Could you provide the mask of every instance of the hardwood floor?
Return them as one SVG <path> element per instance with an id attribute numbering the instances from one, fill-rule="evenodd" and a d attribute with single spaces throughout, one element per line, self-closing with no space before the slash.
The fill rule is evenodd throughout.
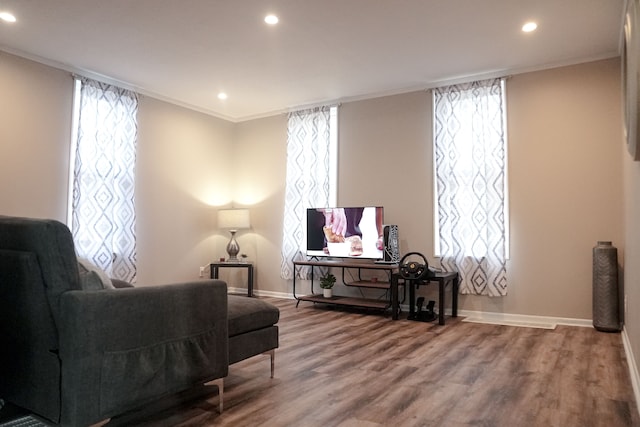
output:
<path id="1" fill-rule="evenodd" d="M 469 323 L 448 317 L 446 326 L 402 320 L 394 321 L 380 314 L 322 308 L 304 302 L 296 309 L 294 300 L 264 298 L 280 308 L 280 347 L 276 352 L 275 378 L 270 378 L 269 357 L 260 356 L 232 365 L 225 381 L 224 414 L 218 414 L 218 389 L 210 386 L 169 398 L 138 411 L 111 420 L 106 426 L 190 427 L 207 426 L 306 426 L 375 427 L 381 426 L 592 427 L 640 426 L 640 419 L 634 398 L 620 334 L 603 333 L 590 328 L 560 326 L 553 330 Z"/>
<path id="2" fill-rule="evenodd" d="M 276 352 L 276 375 L 272 380 L 269 376 L 269 358 L 260 356 L 232 365 L 225 385 L 224 414 L 217 414 L 217 391 L 198 398 L 190 396 L 163 402 L 171 408 L 150 407 L 147 411 L 112 420 L 108 425 L 171 426 L 408 426 L 577 426 L 640 426 L 640 420 L 634 399 L 620 334 L 602 333 L 590 328 L 560 326 L 553 330 L 468 323 L 448 318 L 446 326 L 404 320 L 392 321 L 389 316 L 315 307 L 309 303 L 301 303 L 297 309 L 293 300 L 265 298 L 280 308 L 280 347 Z"/>

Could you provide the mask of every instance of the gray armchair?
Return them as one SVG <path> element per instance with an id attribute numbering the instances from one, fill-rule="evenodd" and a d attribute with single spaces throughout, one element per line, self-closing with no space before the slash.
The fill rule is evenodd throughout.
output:
<path id="1" fill-rule="evenodd" d="M 227 290 L 224 281 L 206 280 L 174 285 L 106 290 L 82 290 L 72 238 L 67 227 L 56 221 L 6 217 L 0 217 L 0 398 L 26 409 L 55 423 L 70 426 L 85 426 L 109 418 L 157 399 L 226 376 L 228 372 Z"/>

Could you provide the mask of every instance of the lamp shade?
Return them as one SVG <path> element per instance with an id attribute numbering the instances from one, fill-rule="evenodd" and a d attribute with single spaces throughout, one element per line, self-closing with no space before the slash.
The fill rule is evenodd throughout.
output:
<path id="1" fill-rule="evenodd" d="M 250 211 L 247 209 L 224 209 L 218 211 L 218 224 L 219 228 L 235 230 L 250 228 Z"/>

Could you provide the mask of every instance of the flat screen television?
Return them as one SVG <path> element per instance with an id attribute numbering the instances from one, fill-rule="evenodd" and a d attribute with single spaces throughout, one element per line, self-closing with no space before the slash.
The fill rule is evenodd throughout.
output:
<path id="1" fill-rule="evenodd" d="M 363 207 L 349 207 L 313 208 L 307 209 L 307 230 L 306 253 L 307 257 L 330 257 L 380 260 L 384 259 L 382 234 L 383 236 L 384 212 L 383 207 L 367 206 Z"/>

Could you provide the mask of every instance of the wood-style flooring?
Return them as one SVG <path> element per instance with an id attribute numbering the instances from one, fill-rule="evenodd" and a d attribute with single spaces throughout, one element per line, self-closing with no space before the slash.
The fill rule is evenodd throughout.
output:
<path id="1" fill-rule="evenodd" d="M 280 308 L 280 347 L 276 352 L 275 378 L 270 378 L 269 357 L 258 356 L 231 366 L 225 385 L 223 414 L 219 414 L 217 388 L 210 386 L 166 399 L 137 412 L 112 419 L 106 426 L 126 425 L 164 427 L 232 426 L 375 427 L 381 426 L 592 427 L 640 426 L 638 414 L 620 334 L 603 333 L 590 328 L 560 326 L 553 330 L 469 323 L 449 317 L 445 326 L 404 320 L 392 321 L 388 315 L 333 309 L 302 302 L 297 309 L 294 300 L 264 298 Z"/>
<path id="2" fill-rule="evenodd" d="M 134 424 L 141 426 L 356 426 L 363 427 L 386 426 L 515 426 L 602 427 L 640 426 L 638 414 L 620 334 L 602 333 L 591 328 L 560 326 L 553 330 L 469 323 L 447 317 L 446 326 L 402 320 L 395 321 L 381 314 L 331 309 L 302 302 L 297 309 L 293 300 L 265 298 L 280 308 L 280 347 L 276 352 L 275 378 L 269 378 L 269 357 L 259 356 L 231 366 L 225 385 L 223 415 L 217 413 L 217 391 L 192 400 L 165 402 L 170 408 L 149 408 L 152 413 L 140 413 L 113 420 L 108 425 Z"/>

